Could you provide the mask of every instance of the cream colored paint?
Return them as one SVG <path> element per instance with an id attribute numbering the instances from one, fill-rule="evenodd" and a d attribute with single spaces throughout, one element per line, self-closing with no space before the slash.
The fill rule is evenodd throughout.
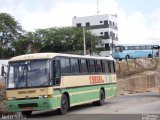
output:
<path id="1" fill-rule="evenodd" d="M 9 98 L 16 97 L 17 99 L 20 98 L 25 98 L 26 96 L 29 97 L 37 97 L 41 95 L 51 95 L 53 92 L 53 88 L 51 87 L 47 88 L 37 88 L 25 89 L 11 90 L 6 90 L 6 97 Z M 32 92 L 33 91 L 35 92 Z"/>
<path id="2" fill-rule="evenodd" d="M 70 76 L 63 76 L 61 80 L 61 86 L 59 87 L 68 87 L 79 86 L 90 85 L 101 84 L 110 83 L 107 76 L 108 75 L 100 75 L 96 74 L 98 75 L 84 75 Z M 104 81 L 104 83 L 92 83 L 94 84 L 91 83 L 89 77 L 92 76 L 102 76 L 102 78 Z M 112 74 L 112 82 L 111 83 L 116 83 L 117 82 L 116 77 L 116 75 L 114 74 Z"/>
<path id="3" fill-rule="evenodd" d="M 41 59 L 50 59 L 57 56 L 72 57 L 83 58 L 87 58 L 100 59 L 111 60 L 115 60 L 113 58 L 107 57 L 100 57 L 90 56 L 76 55 L 68 54 L 54 53 L 35 53 L 33 54 L 27 54 L 14 57 L 9 60 L 10 61 L 21 61 L 26 60 Z"/>

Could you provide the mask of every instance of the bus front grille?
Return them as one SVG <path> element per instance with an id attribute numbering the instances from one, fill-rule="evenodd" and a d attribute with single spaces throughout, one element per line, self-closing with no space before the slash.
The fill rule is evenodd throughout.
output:
<path id="1" fill-rule="evenodd" d="M 18 107 L 21 108 L 36 107 L 39 105 L 36 103 L 31 103 L 29 104 L 18 104 Z"/>

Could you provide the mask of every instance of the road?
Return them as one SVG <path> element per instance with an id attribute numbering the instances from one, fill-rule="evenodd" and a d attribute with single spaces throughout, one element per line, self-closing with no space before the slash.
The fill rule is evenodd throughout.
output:
<path id="1" fill-rule="evenodd" d="M 113 98 L 108 99 L 105 101 L 105 105 L 101 106 L 93 106 L 92 104 L 88 104 L 74 107 L 69 110 L 68 114 L 60 116 L 54 111 L 37 112 L 33 112 L 32 116 L 29 118 L 26 119 L 30 120 L 34 119 L 35 120 L 60 120 L 106 120 L 160 120 L 160 97 L 157 93 L 153 92 L 147 92 L 145 93 L 141 93 L 125 95 L 126 96 L 120 96 Z M 142 119 L 145 118 L 147 119 Z"/>

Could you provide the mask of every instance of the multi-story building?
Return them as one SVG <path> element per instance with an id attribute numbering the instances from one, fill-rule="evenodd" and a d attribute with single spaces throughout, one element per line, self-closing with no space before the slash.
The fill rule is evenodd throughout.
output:
<path id="1" fill-rule="evenodd" d="M 102 40 L 101 44 L 100 44 L 95 47 L 100 48 L 101 48 L 102 51 L 99 54 L 99 55 L 104 56 L 110 56 L 112 52 L 114 46 L 118 44 L 118 34 L 117 19 L 117 15 L 105 14 L 103 15 L 98 15 L 82 17 L 75 17 L 72 19 L 72 23 L 74 27 L 86 27 L 84 28 L 90 31 L 97 36 L 100 36 Z"/>

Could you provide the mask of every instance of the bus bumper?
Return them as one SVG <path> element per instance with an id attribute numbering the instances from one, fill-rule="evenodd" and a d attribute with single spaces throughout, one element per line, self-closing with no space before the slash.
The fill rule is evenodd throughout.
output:
<path id="1" fill-rule="evenodd" d="M 54 103 L 54 99 L 52 98 L 42 98 L 44 99 L 39 99 L 23 100 L 17 100 L 7 101 L 7 105 L 8 111 L 12 112 L 27 111 L 33 111 L 46 110 L 50 110 L 54 108 L 53 103 Z"/>

